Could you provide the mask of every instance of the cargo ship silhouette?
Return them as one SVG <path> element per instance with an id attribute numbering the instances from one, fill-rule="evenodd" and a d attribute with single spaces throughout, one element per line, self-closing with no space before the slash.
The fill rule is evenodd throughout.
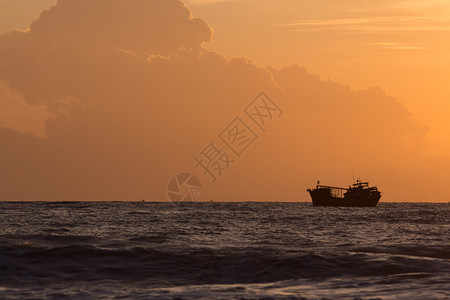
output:
<path id="1" fill-rule="evenodd" d="M 307 189 L 310 195 L 314 206 L 330 206 L 353 207 L 375 207 L 381 197 L 381 193 L 376 186 L 369 187 L 369 182 L 363 182 L 358 179 L 357 182 L 346 188 L 321 185 L 319 184 L 319 180 L 315 189 Z"/>

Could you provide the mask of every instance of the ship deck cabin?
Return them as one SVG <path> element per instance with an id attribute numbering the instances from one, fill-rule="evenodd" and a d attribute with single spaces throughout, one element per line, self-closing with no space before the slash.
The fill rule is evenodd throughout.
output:
<path id="1" fill-rule="evenodd" d="M 329 186 L 317 184 L 316 189 L 321 190 L 329 190 L 329 192 L 332 197 L 339 198 L 345 198 L 346 194 L 347 193 L 351 194 L 358 193 L 366 191 L 370 192 L 371 191 L 378 191 L 377 187 L 376 186 L 372 187 L 369 186 L 369 182 L 363 182 L 360 180 L 356 180 L 358 181 L 347 188 L 337 187 L 333 186 Z"/>
<path id="2" fill-rule="evenodd" d="M 333 197 L 340 198 L 344 198 L 344 194 L 349 190 L 347 188 L 337 187 L 321 185 L 317 185 L 316 189 L 325 189 L 330 191 L 330 195 Z"/>
<path id="3" fill-rule="evenodd" d="M 358 187 L 365 188 L 369 188 L 369 182 L 361 182 L 360 180 L 356 180 L 358 181 L 352 185 L 353 187 L 358 188 Z"/>
<path id="4" fill-rule="evenodd" d="M 361 182 L 361 180 L 357 180 L 357 182 L 350 187 L 349 190 L 352 191 L 357 190 L 361 190 L 366 189 L 372 191 L 378 191 L 377 187 L 375 186 L 371 187 L 369 186 L 369 182 Z"/>

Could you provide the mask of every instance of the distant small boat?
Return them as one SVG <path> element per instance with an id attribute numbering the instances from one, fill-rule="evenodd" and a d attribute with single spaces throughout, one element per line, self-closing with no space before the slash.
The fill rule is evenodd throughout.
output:
<path id="1" fill-rule="evenodd" d="M 348 188 L 320 185 L 318 180 L 316 189 L 309 189 L 307 190 L 310 194 L 314 206 L 329 206 L 352 207 L 375 207 L 381 197 L 381 193 L 376 186 L 369 187 L 369 182 L 361 182 L 361 180 L 357 180 L 357 182 Z"/>

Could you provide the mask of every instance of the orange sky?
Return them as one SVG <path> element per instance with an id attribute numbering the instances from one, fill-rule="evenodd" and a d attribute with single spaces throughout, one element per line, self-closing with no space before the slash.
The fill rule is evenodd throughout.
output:
<path id="1" fill-rule="evenodd" d="M 434 148 L 440 155 L 448 156 L 450 148 L 450 127 L 447 119 L 450 114 L 450 67 L 450 1 L 405 0 L 375 1 L 360 0 L 346 1 L 321 0 L 317 1 L 275 1 L 271 0 L 253 1 L 193 1 L 188 1 L 194 13 L 203 17 L 215 31 L 214 40 L 208 46 L 215 49 L 228 56 L 245 56 L 251 58 L 261 65 L 270 65 L 279 67 L 296 63 L 305 67 L 311 72 L 325 79 L 329 78 L 349 85 L 354 89 L 366 88 L 378 86 L 403 103 L 413 112 L 416 119 L 431 127 L 430 138 L 440 146 Z"/>
<path id="2" fill-rule="evenodd" d="M 0 124 L 3 128 L 4 143 L 21 145 L 0 150 L 4 194 L 2 199 L 122 199 L 160 199 L 164 197 L 164 185 L 178 171 L 197 172 L 205 186 L 205 198 L 221 200 L 309 200 L 304 190 L 320 178 L 323 183 L 348 185 L 353 165 L 363 178 L 375 181 L 385 193 L 381 201 L 448 201 L 449 191 L 434 186 L 449 180 L 450 128 L 449 124 L 450 68 L 450 4 L 446 1 L 316 1 L 232 0 L 228 1 L 186 0 L 185 4 L 198 19 L 189 18 L 189 11 L 176 1 L 113 0 L 110 5 L 104 0 L 61 0 L 57 7 L 41 17 L 27 33 L 8 33 L 15 28 L 24 30 L 38 17 L 41 10 L 50 7 L 56 1 L 32 0 L 0 1 L 0 86 Z M 285 114 L 216 184 L 210 183 L 193 163 L 192 157 L 214 138 L 263 89 L 283 107 Z M 290 67 L 293 63 L 306 68 Z"/>

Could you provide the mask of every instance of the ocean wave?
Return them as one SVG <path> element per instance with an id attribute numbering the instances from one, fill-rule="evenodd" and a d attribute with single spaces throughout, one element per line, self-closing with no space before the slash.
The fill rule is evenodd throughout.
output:
<path id="1" fill-rule="evenodd" d="M 109 249 L 86 245 L 79 245 L 59 247 L 35 247 L 31 245 L 0 246 L 0 279 L 1 283 L 18 284 L 29 281 L 52 282 L 56 280 L 85 281 L 108 280 L 118 280 L 138 282 L 150 282 L 159 285 L 265 283 L 284 280 L 338 278 L 369 276 L 384 276 L 415 274 L 425 277 L 438 274 L 450 274 L 450 264 L 449 260 L 386 254 L 359 253 L 331 254 L 298 253 L 286 255 L 275 250 L 259 249 L 230 249 L 226 250 L 196 249 L 181 249 L 167 250 L 139 247 L 124 249 Z"/>
<path id="2" fill-rule="evenodd" d="M 385 254 L 401 256 L 408 256 L 422 258 L 433 258 L 450 260 L 450 254 L 449 245 L 443 245 L 439 246 L 435 245 L 432 247 L 420 246 L 404 245 L 395 246 L 383 247 L 384 246 L 376 247 L 364 247 L 354 248 L 353 252 L 369 253 L 374 254 Z"/>
<path id="3" fill-rule="evenodd" d="M 307 203 L 187 203 L 176 206 L 170 203 L 73 202 L 69 203 L 0 203 L 0 299 L 50 298 L 113 299 L 121 297 L 135 299 L 303 299 L 341 298 L 346 299 L 450 299 L 450 274 L 449 227 L 450 206 L 430 204 L 397 204 L 383 203 L 372 209 L 330 208 L 316 208 Z"/>

